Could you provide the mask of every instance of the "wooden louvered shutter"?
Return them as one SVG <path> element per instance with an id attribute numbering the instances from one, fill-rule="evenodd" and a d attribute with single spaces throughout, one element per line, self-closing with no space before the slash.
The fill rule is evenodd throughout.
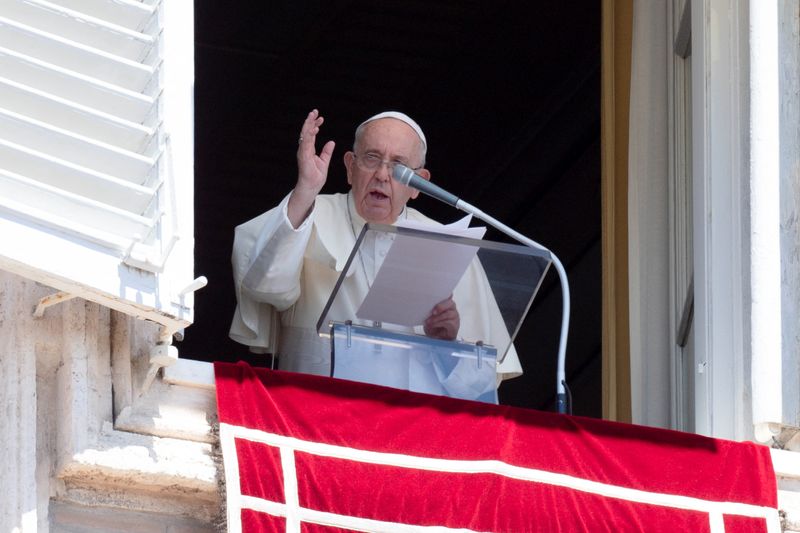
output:
<path id="1" fill-rule="evenodd" d="M 193 279 L 193 5 L 191 1 L 79 0 L 1 0 L 0 5 L 0 268 L 40 281 L 58 289 L 140 317 L 172 325 L 186 325 L 192 321 L 192 292 L 183 292 Z"/>

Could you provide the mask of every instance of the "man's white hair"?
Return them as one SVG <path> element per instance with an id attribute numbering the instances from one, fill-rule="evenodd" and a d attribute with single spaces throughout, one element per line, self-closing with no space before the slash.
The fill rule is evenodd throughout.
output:
<path id="1" fill-rule="evenodd" d="M 424 165 L 427 151 L 427 143 L 426 138 L 420 126 L 414 120 L 404 113 L 395 111 L 387 111 L 377 114 L 363 121 L 356 129 L 354 143 L 354 149 L 360 138 L 364 128 L 369 123 L 381 119 L 390 118 L 402 121 L 413 129 L 417 134 L 421 142 L 421 160 L 420 165 Z"/>

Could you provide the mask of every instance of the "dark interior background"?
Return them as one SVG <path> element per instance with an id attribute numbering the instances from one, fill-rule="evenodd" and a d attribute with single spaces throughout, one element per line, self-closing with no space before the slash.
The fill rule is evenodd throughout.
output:
<path id="1" fill-rule="evenodd" d="M 350 147 L 356 124 L 383 110 L 400 110 L 415 118 L 425 131 L 429 146 L 427 165 L 435 182 L 517 230 L 551 248 L 567 268 L 572 296 L 572 315 L 567 356 L 567 377 L 573 396 L 575 414 L 601 417 L 600 90 L 600 1 L 395 1 L 271 1 L 255 2 L 207 0 L 195 3 L 196 74 L 195 97 L 196 122 L 195 199 L 196 274 L 208 276 L 209 286 L 196 293 L 196 318 L 179 347 L 182 357 L 203 360 L 243 360 L 266 367 L 268 359 L 255 356 L 226 336 L 235 304 L 230 262 L 234 227 L 277 204 L 291 189 L 296 178 L 295 151 L 300 124 L 309 110 L 318 107 L 326 120 L 320 137 L 338 142 L 324 192 L 347 191 L 342 155 Z M 555 368 L 561 312 L 561 294 L 556 273 L 551 269 L 515 342 L 526 374 L 501 385 L 501 403 L 547 410 L 554 410 Z M 444 223 L 461 218 L 461 212 L 422 196 L 412 205 Z M 487 239 L 509 240 L 490 228 Z"/>

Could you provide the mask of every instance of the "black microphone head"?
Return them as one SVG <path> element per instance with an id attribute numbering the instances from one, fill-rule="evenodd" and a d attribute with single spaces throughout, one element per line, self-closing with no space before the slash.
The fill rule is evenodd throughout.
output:
<path id="1" fill-rule="evenodd" d="M 404 185 L 409 185 L 411 179 L 414 174 L 413 170 L 403 164 L 395 163 L 393 166 L 392 177 L 396 180 Z"/>

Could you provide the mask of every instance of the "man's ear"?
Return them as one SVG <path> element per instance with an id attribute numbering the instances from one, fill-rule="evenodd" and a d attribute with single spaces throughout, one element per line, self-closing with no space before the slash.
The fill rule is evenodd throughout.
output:
<path id="1" fill-rule="evenodd" d="M 352 185 L 352 181 L 351 176 L 352 166 L 354 162 L 354 158 L 355 154 L 351 151 L 344 152 L 344 163 L 346 168 L 347 178 L 348 184 Z"/>
<path id="2" fill-rule="evenodd" d="M 430 181 L 431 175 L 429 170 L 423 168 L 414 171 L 414 173 L 424 178 L 425 180 Z M 412 188 L 412 192 L 410 196 L 411 199 L 416 199 L 419 194 L 419 190 Z"/>

